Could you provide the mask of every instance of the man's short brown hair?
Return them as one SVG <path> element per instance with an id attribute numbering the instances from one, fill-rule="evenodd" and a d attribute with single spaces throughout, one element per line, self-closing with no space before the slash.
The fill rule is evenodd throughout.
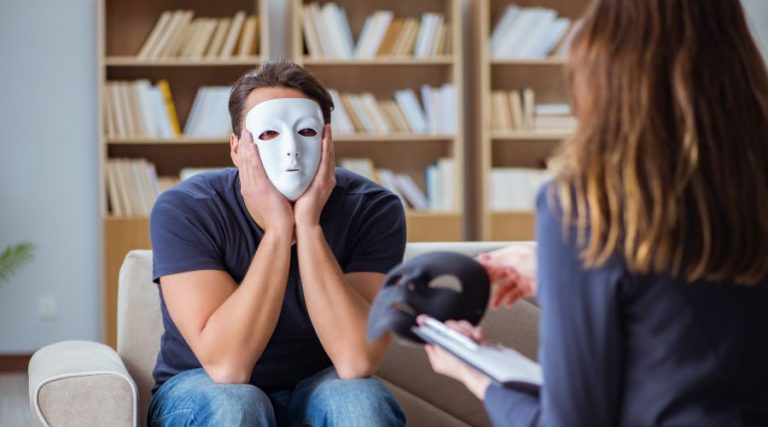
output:
<path id="1" fill-rule="evenodd" d="M 331 123 L 331 112 L 334 107 L 332 98 L 327 90 L 322 85 L 315 75 L 292 61 L 283 59 L 265 61 L 257 68 L 246 73 L 237 80 L 233 86 L 229 100 L 229 110 L 233 132 L 238 136 L 242 130 L 240 125 L 246 113 L 244 109 L 246 100 L 253 90 L 266 87 L 279 87 L 296 89 L 319 104 L 326 124 Z"/>

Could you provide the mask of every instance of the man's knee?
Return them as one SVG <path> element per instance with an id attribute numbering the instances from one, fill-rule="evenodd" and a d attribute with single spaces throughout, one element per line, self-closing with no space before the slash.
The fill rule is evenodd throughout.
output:
<path id="1" fill-rule="evenodd" d="M 206 425 L 276 425 L 274 411 L 267 395 L 257 387 L 247 384 L 215 384 L 201 371 L 184 373 L 178 378 L 173 378 L 159 389 L 151 404 L 149 417 L 152 425 L 185 425 L 188 421 Z"/>
<path id="2" fill-rule="evenodd" d="M 330 420 L 338 420 L 343 422 L 339 425 L 379 425 L 384 426 L 405 425 L 405 418 L 399 405 L 382 383 L 375 379 L 368 378 L 360 379 L 335 379 L 324 382 L 315 389 L 310 399 L 310 405 L 316 417 L 321 412 L 323 418 Z"/>
<path id="3" fill-rule="evenodd" d="M 197 397 L 198 405 L 198 414 L 205 419 L 210 421 L 206 425 L 230 425 L 234 426 L 245 425 L 275 425 L 275 418 L 273 408 L 266 394 L 255 386 L 246 384 L 215 384 L 200 389 Z"/>

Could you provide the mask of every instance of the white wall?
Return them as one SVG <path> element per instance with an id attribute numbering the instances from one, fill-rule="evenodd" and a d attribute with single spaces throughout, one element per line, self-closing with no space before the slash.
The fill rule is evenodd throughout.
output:
<path id="1" fill-rule="evenodd" d="M 24 240 L 35 242 L 38 248 L 35 260 L 7 283 L 0 285 L 0 354 L 25 353 L 61 339 L 101 339 L 101 244 L 98 199 L 98 161 L 96 119 L 96 33 L 95 0 L 3 0 L 0 4 L 0 188 L 0 250 L 9 244 Z M 768 0 L 743 0 L 758 40 L 768 58 Z M 58 302 L 58 318 L 54 321 L 38 319 L 38 301 L 41 296 L 53 296 Z M 271 0 L 274 12 L 270 23 L 274 34 L 288 26 L 286 1 Z M 272 55 L 286 55 L 290 46 L 287 39 L 272 37 Z"/>
<path id="2" fill-rule="evenodd" d="M 25 353 L 60 339 L 100 339 L 100 232 L 97 199 L 98 192 L 96 111 L 95 0 L 3 0 L 0 4 L 0 178 L 0 248 L 22 240 L 34 242 L 38 247 L 35 260 L 9 281 L 0 286 L 0 353 Z M 58 319 L 45 321 L 37 318 L 38 298 L 48 294 L 58 301 Z"/>
<path id="3" fill-rule="evenodd" d="M 768 0 L 742 0 L 747 15 L 756 39 L 762 50 L 766 63 L 768 63 Z"/>

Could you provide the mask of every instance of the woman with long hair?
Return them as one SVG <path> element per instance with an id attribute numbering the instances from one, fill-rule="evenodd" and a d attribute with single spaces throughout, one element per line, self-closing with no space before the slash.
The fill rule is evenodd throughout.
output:
<path id="1" fill-rule="evenodd" d="M 495 425 L 565 425 L 569 426 L 650 425 L 768 425 L 768 246 L 768 76 L 738 0 L 594 0 L 586 13 L 572 45 L 567 71 L 578 130 L 564 143 L 553 164 L 556 178 L 541 191 L 537 203 L 537 266 L 517 265 L 502 253 L 480 258 L 493 278 L 511 270 L 493 301 L 510 302 L 537 286 L 541 309 L 540 352 L 544 383 L 538 395 L 490 384 L 490 380 L 438 348 L 428 345 L 427 352 L 436 371 L 458 378 L 483 401 Z M 482 333 L 465 322 L 453 322 L 454 327 L 477 339 Z"/>

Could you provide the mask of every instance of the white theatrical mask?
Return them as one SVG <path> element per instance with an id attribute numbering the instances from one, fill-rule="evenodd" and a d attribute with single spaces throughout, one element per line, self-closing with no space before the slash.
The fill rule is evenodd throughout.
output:
<path id="1" fill-rule="evenodd" d="M 310 185 L 318 169 L 322 151 L 322 137 L 324 122 L 320 106 L 312 100 L 304 98 L 279 98 L 262 102 L 253 107 L 246 115 L 246 129 L 252 134 L 267 176 L 278 191 L 291 201 L 298 199 Z"/>

